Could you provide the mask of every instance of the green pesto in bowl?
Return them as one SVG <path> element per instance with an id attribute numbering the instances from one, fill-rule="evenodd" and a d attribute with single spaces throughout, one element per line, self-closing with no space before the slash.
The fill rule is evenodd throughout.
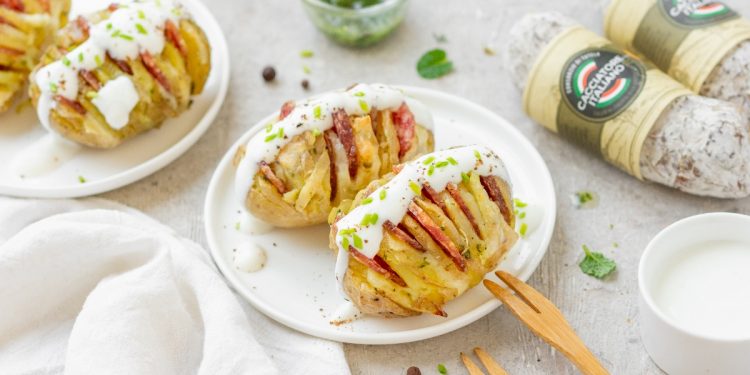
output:
<path id="1" fill-rule="evenodd" d="M 308 15 L 317 28 L 330 38 L 340 44 L 352 47 L 366 47 L 374 44 L 382 40 L 397 28 L 404 18 L 406 11 L 407 0 L 302 0 Z"/>

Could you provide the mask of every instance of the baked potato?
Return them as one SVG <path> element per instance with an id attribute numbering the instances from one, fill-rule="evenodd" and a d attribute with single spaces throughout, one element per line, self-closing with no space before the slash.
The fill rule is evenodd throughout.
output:
<path id="1" fill-rule="evenodd" d="M 235 161 L 237 167 L 236 190 L 242 204 L 252 216 L 276 227 L 296 227 L 325 223 L 332 208 L 344 200 L 352 198 L 372 181 L 391 171 L 393 166 L 433 150 L 433 136 L 429 128 L 432 118 L 420 103 L 404 96 L 401 91 L 382 85 L 358 84 L 346 90 L 329 93 L 307 101 L 285 103 L 278 116 L 237 151 Z"/>
<path id="2" fill-rule="evenodd" d="M 69 10 L 71 5 L 70 0 L 0 0 L 0 112 L 7 110 L 11 105 L 14 99 L 24 88 L 30 72 L 38 62 L 46 46 L 50 44 L 56 31 L 66 24 Z"/>
<path id="3" fill-rule="evenodd" d="M 330 214 L 330 246 L 337 254 L 336 277 L 342 291 L 362 313 L 391 317 L 410 316 L 425 313 L 446 316 L 443 306 L 480 282 L 485 274 L 493 270 L 519 237 L 514 230 L 515 218 L 510 182 L 502 162 L 490 149 L 478 146 L 467 146 L 429 154 L 403 166 L 398 173 L 393 173 L 373 182 L 351 201 L 345 201 Z"/>
<path id="4" fill-rule="evenodd" d="M 203 31 L 178 4 L 168 0 L 142 0 L 122 5 L 112 4 L 108 8 L 85 17 L 79 17 L 59 32 L 54 45 L 47 49 L 40 64 L 34 71 L 29 93 L 43 125 L 68 139 L 93 148 L 112 148 L 145 131 L 161 125 L 166 119 L 177 116 L 189 108 L 192 96 L 201 93 L 207 80 L 211 65 L 209 43 Z"/>

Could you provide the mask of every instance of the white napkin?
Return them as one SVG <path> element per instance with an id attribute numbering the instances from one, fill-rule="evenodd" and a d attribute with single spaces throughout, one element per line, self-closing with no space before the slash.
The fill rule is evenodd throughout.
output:
<path id="1" fill-rule="evenodd" d="M 0 374 L 349 374 L 341 345 L 294 332 L 269 320 L 237 299 L 217 272 L 205 250 L 152 219 L 132 209 L 104 200 L 20 200 L 0 197 Z"/>

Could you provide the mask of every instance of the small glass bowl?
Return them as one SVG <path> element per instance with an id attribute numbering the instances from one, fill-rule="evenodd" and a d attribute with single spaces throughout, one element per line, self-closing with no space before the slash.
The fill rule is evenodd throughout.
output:
<path id="1" fill-rule="evenodd" d="M 349 47 L 365 47 L 375 44 L 383 39 L 396 29 L 403 20 L 406 12 L 408 0 L 385 0 L 379 4 L 359 9 L 353 9 L 340 7 L 326 3 L 320 0 L 302 0 L 308 15 L 317 28 L 334 41 Z"/>

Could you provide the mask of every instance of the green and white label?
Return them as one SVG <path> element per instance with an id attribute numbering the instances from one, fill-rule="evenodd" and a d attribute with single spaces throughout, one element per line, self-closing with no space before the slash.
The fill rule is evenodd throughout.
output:
<path id="1" fill-rule="evenodd" d="M 589 121 L 603 122 L 617 115 L 623 111 L 635 100 L 642 88 L 646 77 L 646 70 L 643 64 L 627 55 L 617 51 L 599 48 L 585 50 L 572 57 L 564 66 L 561 84 L 564 100 L 570 109 Z"/>
<path id="2" fill-rule="evenodd" d="M 660 8 L 664 15 L 673 22 L 683 26 L 692 27 L 697 27 L 706 26 L 722 22 L 726 20 L 738 17 L 737 13 L 721 2 L 704 0 L 659 0 Z"/>

